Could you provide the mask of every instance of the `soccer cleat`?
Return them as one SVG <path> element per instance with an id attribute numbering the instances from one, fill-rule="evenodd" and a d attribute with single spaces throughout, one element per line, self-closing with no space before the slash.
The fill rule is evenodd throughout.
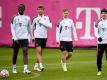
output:
<path id="1" fill-rule="evenodd" d="M 102 74 L 100 70 L 97 74 L 97 76 L 100 76 Z"/>
<path id="2" fill-rule="evenodd" d="M 23 73 L 30 74 L 32 72 L 30 71 L 27 69 L 26 68 L 23 72 Z"/>
<path id="3" fill-rule="evenodd" d="M 34 71 L 40 71 L 42 70 L 37 67 L 34 67 Z"/>
<path id="4" fill-rule="evenodd" d="M 63 71 L 67 71 L 66 63 L 65 65 L 62 61 L 61 59 L 61 63 L 63 70 Z"/>
<path id="5" fill-rule="evenodd" d="M 63 68 L 63 71 L 67 71 L 67 68 Z"/>
<path id="6" fill-rule="evenodd" d="M 12 73 L 15 73 L 16 75 L 17 71 L 16 68 L 13 68 Z"/>
<path id="7" fill-rule="evenodd" d="M 40 68 L 41 71 L 44 71 L 44 68 Z"/>
<path id="8" fill-rule="evenodd" d="M 64 65 L 62 66 L 63 70 L 63 71 L 67 71 L 67 69 L 66 65 Z"/>
<path id="9" fill-rule="evenodd" d="M 13 71 L 11 72 L 16 74 L 17 72 L 18 71 Z"/>

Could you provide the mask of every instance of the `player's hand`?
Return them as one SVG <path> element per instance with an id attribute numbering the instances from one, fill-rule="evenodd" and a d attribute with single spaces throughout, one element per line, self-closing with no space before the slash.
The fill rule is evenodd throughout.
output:
<path id="1" fill-rule="evenodd" d="M 60 45 L 60 42 L 55 42 L 59 45 Z"/>
<path id="2" fill-rule="evenodd" d="M 98 41 L 101 42 L 102 40 L 101 36 L 100 38 L 99 36 Z"/>
<path id="3" fill-rule="evenodd" d="M 101 20 L 102 22 L 102 17 L 96 22 L 95 27 L 98 27 L 98 24 Z"/>
<path id="4" fill-rule="evenodd" d="M 14 40 L 15 42 L 15 43 L 19 44 L 19 41 L 18 40 Z"/>
<path id="5" fill-rule="evenodd" d="M 32 38 L 32 42 L 35 42 L 34 38 L 33 40 Z"/>

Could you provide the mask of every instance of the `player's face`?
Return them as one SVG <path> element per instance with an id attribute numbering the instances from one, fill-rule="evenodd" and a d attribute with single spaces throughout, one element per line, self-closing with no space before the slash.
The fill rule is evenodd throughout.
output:
<path id="1" fill-rule="evenodd" d="M 39 15 L 43 15 L 44 14 L 44 10 L 42 8 L 38 8 L 37 10 Z"/>
<path id="2" fill-rule="evenodd" d="M 102 12 L 101 14 L 101 18 L 106 19 L 107 19 L 107 13 L 106 12 Z"/>
<path id="3" fill-rule="evenodd" d="M 70 12 L 67 11 L 63 12 L 64 19 L 65 18 L 67 18 L 69 14 L 69 13 Z"/>
<path id="4" fill-rule="evenodd" d="M 24 14 L 25 8 L 23 5 L 19 5 L 18 10 L 19 14 L 22 15 Z"/>

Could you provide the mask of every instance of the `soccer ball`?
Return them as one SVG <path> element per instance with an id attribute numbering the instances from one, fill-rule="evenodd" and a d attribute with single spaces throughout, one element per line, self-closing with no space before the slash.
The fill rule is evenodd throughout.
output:
<path id="1" fill-rule="evenodd" d="M 0 76 L 4 78 L 5 78 L 9 76 L 9 71 L 5 69 L 3 69 L 2 71 L 1 69 Z"/>

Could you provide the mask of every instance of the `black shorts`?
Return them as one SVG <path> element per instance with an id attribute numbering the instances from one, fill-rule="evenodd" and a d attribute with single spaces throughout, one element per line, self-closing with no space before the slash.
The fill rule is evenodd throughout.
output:
<path id="1" fill-rule="evenodd" d="M 47 38 L 35 38 L 35 47 L 42 47 L 42 48 L 46 47 Z"/>
<path id="2" fill-rule="evenodd" d="M 19 40 L 18 39 L 19 43 L 16 43 L 13 39 L 13 47 L 18 48 L 21 46 L 22 47 L 28 47 L 28 39 L 21 39 L 23 40 Z"/>
<path id="3" fill-rule="evenodd" d="M 98 44 L 98 54 L 101 54 L 101 56 L 104 52 L 104 50 L 107 55 L 107 44 Z"/>
<path id="4" fill-rule="evenodd" d="M 60 50 L 62 51 L 73 52 L 73 48 L 72 41 L 60 41 Z"/>

